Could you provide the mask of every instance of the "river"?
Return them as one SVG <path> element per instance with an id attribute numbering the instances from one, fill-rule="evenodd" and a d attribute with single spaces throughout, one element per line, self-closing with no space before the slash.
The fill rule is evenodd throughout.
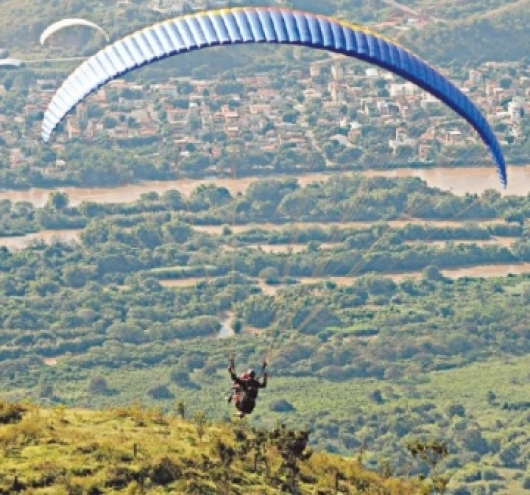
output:
<path id="1" fill-rule="evenodd" d="M 504 194 L 526 195 L 530 193 L 530 165 L 509 168 L 509 185 L 506 191 L 501 192 L 494 166 L 489 165 L 483 167 L 471 168 L 402 169 L 364 172 L 364 176 L 409 177 L 418 177 L 426 181 L 430 186 L 451 191 L 455 194 L 462 195 L 467 193 L 480 194 L 488 189 L 494 189 Z M 161 194 L 169 190 L 177 190 L 186 196 L 201 184 L 213 183 L 228 188 L 232 194 L 244 193 L 251 183 L 261 179 L 256 177 L 238 179 L 216 178 L 196 180 L 186 179 L 175 181 L 150 181 L 139 184 L 108 188 L 62 188 L 56 189 L 68 193 L 71 205 L 77 205 L 84 201 L 91 201 L 101 203 L 119 203 L 135 201 L 143 194 L 155 191 Z M 16 237 L 5 237 L 0 239 L 0 244 L 12 249 L 23 249 L 33 242 L 40 239 L 48 243 L 55 237 L 68 242 L 78 241 L 79 230 L 45 230 L 40 232 Z M 503 276 L 509 273 L 526 273 L 530 271 L 527 263 L 523 265 L 492 265 L 444 271 L 445 276 Z M 37 188 L 21 191 L 0 191 L 0 199 L 8 199 L 14 202 L 21 201 L 30 202 L 41 208 L 46 202 L 51 191 Z M 301 185 L 306 185 L 312 182 L 326 180 L 333 174 L 315 173 L 296 177 Z M 197 226 L 196 229 L 213 233 L 222 230 L 223 226 Z M 296 224 L 275 225 L 261 224 L 254 227 L 269 228 L 293 228 Z M 454 225 L 460 222 L 427 222 L 414 219 L 411 223 L 431 223 L 439 225 Z M 362 227 L 368 225 L 361 222 L 350 222 L 341 226 Z M 233 227 L 234 232 L 250 229 L 252 225 L 242 225 Z M 409 221 L 401 221 L 388 222 L 393 226 L 398 228 Z M 322 224 L 324 228 L 331 224 Z"/>
<path id="2" fill-rule="evenodd" d="M 328 229 L 334 226 L 338 228 L 347 229 L 360 229 L 367 228 L 371 225 L 378 222 L 347 221 L 342 222 L 289 222 L 277 224 L 268 222 L 258 223 L 250 223 L 238 225 L 230 225 L 230 230 L 235 234 L 239 234 L 254 229 L 258 229 L 270 231 L 279 231 L 284 230 L 292 233 L 292 240 L 294 245 L 296 242 L 296 233 L 294 229 L 298 229 L 317 228 Z M 440 220 L 408 219 L 406 220 L 395 220 L 381 221 L 393 228 L 402 228 L 408 224 L 421 225 L 431 225 L 438 228 L 449 227 L 457 227 L 462 226 L 466 223 L 476 223 L 482 226 L 505 224 L 505 221 L 496 219 L 470 221 L 446 220 Z M 225 227 L 224 225 L 194 225 L 193 230 L 210 234 L 221 235 Z"/>
<path id="3" fill-rule="evenodd" d="M 530 263 L 522 263 L 518 264 L 505 264 L 479 265 L 468 267 L 441 270 L 441 272 L 446 278 L 457 279 L 465 277 L 482 277 L 486 278 L 495 277 L 503 277 L 510 275 L 530 274 Z M 330 281 L 340 285 L 348 285 L 354 282 L 358 277 L 352 276 L 350 277 L 297 277 L 298 281 L 303 284 L 309 284 L 326 281 Z M 175 280 L 161 280 L 160 284 L 165 287 L 179 287 L 192 286 L 205 279 L 196 278 L 195 279 Z M 419 279 L 423 273 L 419 272 L 387 273 L 381 273 L 380 275 L 387 277 L 398 283 L 408 278 Z M 274 295 L 287 285 L 280 284 L 268 285 L 261 279 L 255 279 L 256 283 L 266 295 Z M 222 323 L 223 327 L 219 335 L 223 337 L 229 336 L 234 331 L 230 328 L 231 314 L 223 318 Z"/>
<path id="4" fill-rule="evenodd" d="M 270 231 L 292 231 L 291 243 L 276 245 L 261 244 L 261 245 L 251 244 L 244 246 L 253 249 L 261 249 L 267 252 L 276 253 L 301 252 L 307 248 L 307 244 L 297 244 L 295 229 L 314 228 L 318 227 L 327 229 L 333 226 L 343 229 L 349 228 L 360 229 L 369 227 L 373 222 L 365 222 L 353 221 L 351 222 L 293 222 L 280 224 L 266 223 L 253 223 L 230 226 L 233 233 L 238 234 L 255 229 L 260 229 Z M 0 246 L 4 246 L 12 250 L 24 249 L 34 242 L 42 241 L 48 243 L 56 239 L 66 242 L 79 242 L 79 235 L 82 229 L 73 229 L 69 230 L 45 230 L 18 236 L 0 237 Z M 431 225 L 439 228 L 462 226 L 464 222 L 452 220 L 433 220 L 411 219 L 409 220 L 393 220 L 384 222 L 394 228 L 401 228 L 408 224 L 421 225 Z M 514 242 L 515 238 L 493 238 L 486 241 L 453 241 L 457 243 L 475 243 L 479 245 L 490 244 L 498 244 L 509 246 Z M 195 225 L 192 230 L 219 236 L 224 230 L 224 225 Z M 481 226 L 503 224 L 505 221 L 495 220 L 483 220 L 478 222 Z M 320 243 L 320 249 L 328 249 L 333 247 L 333 243 Z M 234 250 L 231 246 L 226 245 L 222 247 L 226 251 Z M 431 242 L 439 245 L 446 244 L 446 241 Z"/>
<path id="5" fill-rule="evenodd" d="M 530 165 L 511 167 L 508 172 L 509 184 L 505 191 L 501 191 L 497 175 L 493 165 L 475 168 L 468 167 L 456 168 L 408 169 L 373 171 L 367 171 L 362 174 L 368 177 L 378 176 L 395 177 L 418 177 L 426 181 L 429 186 L 451 191 L 455 194 L 462 195 L 466 193 L 479 194 L 488 189 L 495 189 L 503 194 L 526 195 L 530 192 Z M 238 179 L 218 178 L 204 179 L 184 179 L 176 181 L 148 181 L 143 183 L 109 188 L 83 188 L 69 187 L 55 189 L 68 194 L 71 205 L 77 205 L 84 201 L 90 201 L 100 203 L 120 203 L 131 202 L 140 198 L 142 194 L 155 191 L 161 194 L 169 190 L 177 190 L 187 196 L 199 185 L 211 183 L 228 188 L 233 195 L 239 192 L 245 192 L 250 184 L 264 178 L 256 177 Z M 44 206 L 52 190 L 33 188 L 28 190 L 18 191 L 0 191 L 0 199 L 8 199 L 14 202 L 21 201 L 30 202 L 39 207 Z M 297 179 L 302 186 L 317 181 L 324 181 L 334 174 L 314 173 L 300 176 L 284 176 Z M 345 177 L 354 173 L 345 172 Z"/>
<path id="6" fill-rule="evenodd" d="M 443 275 L 448 278 L 455 279 L 466 277 L 503 277 L 511 274 L 516 275 L 530 273 L 530 263 L 521 263 L 519 264 L 505 264 L 483 265 L 478 265 L 470 267 L 440 270 Z M 313 283 L 320 280 L 329 280 L 341 285 L 346 285 L 351 283 L 358 277 L 330 277 L 326 278 L 300 278 L 301 283 Z M 384 273 L 380 274 L 393 280 L 398 283 L 407 278 L 420 278 L 423 272 L 405 272 L 403 273 Z"/>
<path id="7" fill-rule="evenodd" d="M 34 233 L 26 234 L 21 236 L 5 237 L 0 237 L 0 246 L 4 246 L 11 250 L 19 250 L 27 247 L 34 242 L 42 241 L 46 243 L 51 243 L 54 239 L 58 239 L 64 242 L 79 242 L 79 237 L 80 229 L 73 229 L 71 230 L 44 230 Z"/>
<path id="8" fill-rule="evenodd" d="M 489 189 L 495 189 L 503 195 L 520 195 L 525 196 L 530 193 L 530 165 L 508 167 L 508 187 L 502 192 L 497 174 L 493 166 L 473 168 L 466 167 L 460 168 L 407 169 L 399 169 L 388 171 L 368 171 L 363 174 L 369 176 L 404 177 L 418 177 L 426 181 L 429 186 L 451 191 L 454 195 L 480 194 Z"/>
<path id="9" fill-rule="evenodd" d="M 456 279 L 466 277 L 503 277 L 511 274 L 516 275 L 530 273 L 530 263 L 523 263 L 519 264 L 510 264 L 488 265 L 479 265 L 471 267 L 445 270 L 440 270 L 445 277 Z"/>

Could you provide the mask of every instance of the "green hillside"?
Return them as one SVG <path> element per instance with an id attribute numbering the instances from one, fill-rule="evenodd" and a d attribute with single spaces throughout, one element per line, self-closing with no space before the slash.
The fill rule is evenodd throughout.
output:
<path id="1" fill-rule="evenodd" d="M 11 405 L 0 402 L 0 445 L 4 454 L 0 462 L 0 493 L 53 494 L 137 494 L 150 493 L 227 494 L 240 495 L 288 493 L 314 494 L 352 493 L 398 495 L 426 494 L 426 486 L 418 482 L 398 480 L 384 473 L 380 476 L 364 470 L 357 461 L 327 454 L 314 453 L 306 447 L 307 433 L 279 427 L 271 430 L 251 429 L 242 422 L 235 424 L 211 424 L 203 414 L 197 413 L 191 421 L 164 414 L 155 409 L 143 409 L 136 405 L 103 411 L 69 410 L 62 407 L 43 409 L 27 404 Z M 180 408 L 178 414 L 187 413 Z"/>
<path id="2" fill-rule="evenodd" d="M 530 2 L 526 0 L 509 1 L 503 0 L 454 2 L 450 1 L 432 2 L 423 0 L 395 2 L 388 0 L 374 0 L 370 2 L 318 1 L 306 1 L 294 0 L 282 2 L 283 5 L 330 15 L 373 26 L 378 30 L 398 38 L 401 42 L 433 63 L 444 64 L 453 61 L 463 64 L 472 64 L 489 60 L 518 60 L 530 53 Z M 176 15 L 180 11 L 159 8 L 164 2 L 137 0 L 123 6 L 114 0 L 102 2 L 91 0 L 84 1 L 56 0 L 5 0 L 2 4 L 0 44 L 19 55 L 48 53 L 40 47 L 38 40 L 41 33 L 50 23 L 65 17 L 80 17 L 89 19 L 103 26 L 113 39 L 152 22 Z M 103 42 L 92 33 L 78 31 L 75 35 L 61 34 L 68 42 L 64 44 L 72 50 L 72 40 L 77 37 L 75 45 L 79 47 L 78 53 L 86 54 L 93 53 Z M 256 1 L 245 1 L 236 0 L 226 5 L 278 5 L 270 0 Z M 426 15 L 428 20 L 426 27 L 408 26 L 407 20 Z M 401 16 L 403 23 L 397 28 L 387 27 L 386 21 Z M 230 62 L 237 65 L 251 63 L 252 57 L 246 58 L 242 61 L 235 57 Z M 184 12 L 190 11 L 189 4 L 201 9 L 202 3 L 184 2 Z M 229 57 L 228 52 L 223 52 L 223 57 Z M 210 55 L 207 60 L 215 58 Z"/>
<path id="3" fill-rule="evenodd" d="M 445 65 L 453 61 L 459 64 L 474 66 L 487 61 L 518 61 L 530 54 L 530 2 L 523 0 L 507 7 L 486 11 L 461 18 L 435 24 L 422 30 L 409 31 L 398 35 L 399 40 L 410 47 L 426 59 L 432 62 Z"/>

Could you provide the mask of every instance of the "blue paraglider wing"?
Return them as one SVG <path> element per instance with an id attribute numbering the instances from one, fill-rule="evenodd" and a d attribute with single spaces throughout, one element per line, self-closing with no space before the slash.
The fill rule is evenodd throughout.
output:
<path id="1" fill-rule="evenodd" d="M 505 162 L 499 143 L 484 116 L 472 101 L 439 72 L 404 48 L 364 28 L 326 17 L 305 12 L 265 7 L 253 8 L 249 7 L 209 11 L 180 17 L 155 24 L 125 37 L 107 46 L 81 64 L 64 82 L 53 97 L 44 116 L 41 137 L 47 143 L 54 129 L 71 109 L 86 96 L 114 78 L 157 60 L 198 49 L 226 44 L 257 43 L 275 43 L 300 45 L 334 52 L 359 59 L 384 68 L 414 83 L 438 98 L 470 123 L 478 133 L 489 149 L 495 163 L 502 187 L 506 187 L 507 179 Z"/>

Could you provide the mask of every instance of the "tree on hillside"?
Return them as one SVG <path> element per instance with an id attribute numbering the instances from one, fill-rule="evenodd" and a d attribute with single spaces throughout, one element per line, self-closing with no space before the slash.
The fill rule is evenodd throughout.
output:
<path id="1" fill-rule="evenodd" d="M 46 203 L 46 208 L 56 211 L 61 211 L 68 207 L 69 203 L 69 197 L 67 193 L 58 191 L 55 191 L 49 194 L 48 199 Z"/>
<path id="2" fill-rule="evenodd" d="M 203 411 L 198 411 L 194 414 L 193 418 L 196 428 L 197 434 L 200 442 L 201 442 L 206 431 L 206 427 L 208 424 L 208 419 L 206 415 Z"/>
<path id="3" fill-rule="evenodd" d="M 427 280 L 436 281 L 445 279 L 444 278 L 444 277 L 437 266 L 433 265 L 429 265 L 422 271 L 422 276 Z"/>
<path id="4" fill-rule="evenodd" d="M 109 389 L 107 381 L 104 377 L 101 376 L 91 377 L 88 387 L 88 393 L 92 395 L 104 395 L 108 393 Z"/>
<path id="5" fill-rule="evenodd" d="M 291 493 L 299 493 L 298 486 L 298 479 L 300 471 L 299 463 L 308 460 L 312 454 L 312 450 L 307 448 L 309 437 L 309 432 L 302 430 L 298 431 L 292 430 L 288 430 L 284 424 L 272 431 L 269 437 L 272 443 L 276 448 L 281 457 L 281 461 L 280 472 L 286 473 L 288 477 L 288 483 Z"/>
<path id="6" fill-rule="evenodd" d="M 184 401 L 183 400 L 179 400 L 176 404 L 176 411 L 180 419 L 185 419 L 186 413 L 186 405 Z"/>
<path id="7" fill-rule="evenodd" d="M 420 441 L 416 441 L 406 445 L 406 448 L 413 457 L 415 459 L 419 460 L 427 465 L 430 471 L 430 476 L 434 493 L 442 495 L 446 492 L 447 486 L 449 482 L 449 478 L 440 474 L 439 471 L 440 465 L 444 458 L 448 456 L 448 448 L 446 442 L 436 441 L 430 441 L 426 442 Z"/>
<path id="8" fill-rule="evenodd" d="M 40 398 L 44 398 L 51 399 L 55 396 L 54 391 L 53 384 L 44 381 L 40 383 L 40 384 L 38 393 Z"/>
<path id="9" fill-rule="evenodd" d="M 174 394 L 170 390 L 166 384 L 161 384 L 159 385 L 155 385 L 149 388 L 147 392 L 148 396 L 155 400 L 159 400 L 170 399 L 174 398 Z"/>
<path id="10" fill-rule="evenodd" d="M 225 442 L 221 439 L 217 439 L 212 449 L 212 452 L 219 460 L 222 479 L 219 487 L 224 493 L 229 494 L 231 493 L 231 483 L 232 475 L 231 466 L 236 457 L 236 450 L 230 445 Z"/>

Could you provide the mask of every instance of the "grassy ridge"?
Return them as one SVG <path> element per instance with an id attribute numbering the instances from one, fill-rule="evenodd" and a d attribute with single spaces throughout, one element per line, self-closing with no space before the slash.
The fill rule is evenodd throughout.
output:
<path id="1" fill-rule="evenodd" d="M 246 440 L 254 438 L 255 433 L 241 423 L 235 427 L 230 424 L 209 425 L 204 415 L 196 415 L 193 421 L 163 415 L 159 410 L 142 409 L 138 405 L 105 411 L 69 410 L 61 406 L 54 409 L 44 409 L 29 405 L 14 405 L 0 403 L 0 445 L 5 454 L 0 462 L 0 489 L 2 493 L 64 494 L 91 493 L 189 493 L 274 494 L 285 488 L 288 478 L 281 471 L 281 455 L 271 440 L 265 443 L 264 457 L 255 465 L 252 453 L 242 454 Z M 299 493 L 336 493 L 337 472 L 341 474 L 338 488 L 345 493 L 355 493 L 362 487 L 364 494 L 384 493 L 410 495 L 422 493 L 422 484 L 379 476 L 361 469 L 357 462 L 326 454 L 315 453 L 300 461 Z"/>
<path id="2" fill-rule="evenodd" d="M 343 444 L 352 431 L 356 445 L 350 449 L 349 454 L 355 453 L 363 441 L 366 446 L 364 461 L 371 469 L 378 469 L 380 458 L 388 458 L 395 473 L 404 474 L 407 455 L 403 445 L 415 438 L 439 438 L 449 441 L 449 457 L 442 469 L 451 478 L 450 487 L 485 488 L 490 470 L 503 477 L 497 484 L 503 493 L 514 495 L 526 493 L 522 485 L 520 468 L 504 467 L 504 453 L 513 448 L 512 442 L 518 443 L 522 457 L 530 452 L 530 446 L 523 426 L 527 424 L 528 408 L 508 410 L 504 404 L 526 404 L 529 392 L 527 356 L 500 359 L 494 358 L 459 368 L 422 374 L 417 377 L 406 377 L 391 382 L 371 379 L 360 379 L 339 383 L 315 377 L 285 377 L 272 375 L 269 388 L 261 392 L 258 406 L 250 422 L 271 428 L 280 420 L 290 427 L 309 428 L 320 441 L 318 447 L 345 453 Z M 118 395 L 80 395 L 86 377 L 78 373 L 75 380 L 55 384 L 56 393 L 69 401 L 113 408 L 142 396 L 142 390 L 129 384 L 140 384 L 145 390 L 165 380 L 169 381 L 170 369 L 159 366 L 153 370 L 91 370 L 94 375 L 105 373 L 111 389 L 121 389 Z M 189 405 L 190 416 L 202 410 L 211 418 L 228 417 L 234 411 L 223 399 L 222 392 L 228 384 L 226 373 L 220 372 L 196 388 L 171 386 L 175 399 L 156 402 L 167 411 L 171 411 L 178 399 Z M 470 456 L 469 449 L 480 448 L 469 444 L 468 433 L 478 430 L 490 445 L 499 444 L 499 448 L 481 457 Z M 281 413 L 271 411 L 271 405 L 279 399 L 288 400 L 295 412 Z M 450 417 L 447 411 L 456 404 L 464 406 L 465 417 Z M 382 390 L 383 401 L 377 404 L 372 398 L 374 390 Z M 414 421 L 413 433 L 398 433 Z M 81 412 L 85 418 L 98 417 L 98 412 Z M 94 429 L 95 434 L 107 435 L 108 426 L 102 426 L 101 431 Z M 143 403 L 152 407 L 153 402 L 145 399 Z M 488 394 L 494 394 L 494 400 L 488 400 Z"/>

